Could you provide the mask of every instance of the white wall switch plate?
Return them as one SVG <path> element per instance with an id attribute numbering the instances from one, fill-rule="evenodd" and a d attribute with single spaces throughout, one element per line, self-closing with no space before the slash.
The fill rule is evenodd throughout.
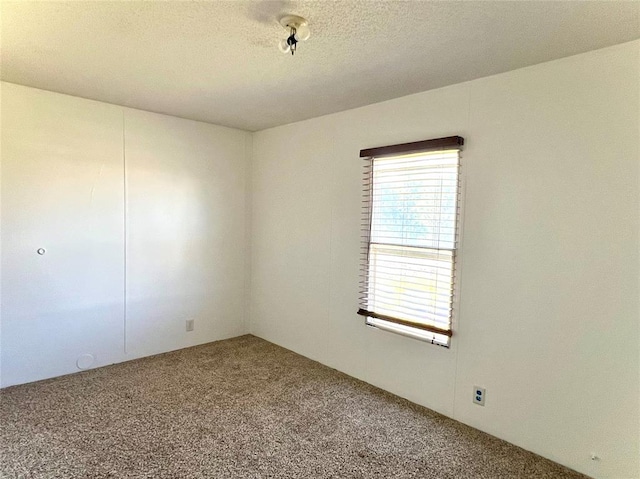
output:
<path id="1" fill-rule="evenodd" d="M 193 331 L 194 329 L 194 324 L 195 320 L 193 319 L 188 319 L 190 320 L 186 320 L 186 331 Z"/>

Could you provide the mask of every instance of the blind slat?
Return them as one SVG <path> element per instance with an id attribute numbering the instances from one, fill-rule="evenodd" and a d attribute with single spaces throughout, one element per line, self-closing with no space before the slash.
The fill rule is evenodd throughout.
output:
<path id="1" fill-rule="evenodd" d="M 427 324 L 423 324 L 412 321 L 404 320 L 400 318 L 397 318 L 362 309 L 358 310 L 359 315 L 380 319 L 395 323 L 404 325 L 437 333 L 450 337 L 452 334 L 451 330 L 433 325 Z"/>

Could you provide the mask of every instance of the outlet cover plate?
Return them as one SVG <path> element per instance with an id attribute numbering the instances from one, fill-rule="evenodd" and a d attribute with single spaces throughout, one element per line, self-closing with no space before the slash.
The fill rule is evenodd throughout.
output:
<path id="1" fill-rule="evenodd" d="M 473 402 L 478 405 L 483 406 L 485 405 L 486 391 L 486 389 L 478 386 L 474 386 L 473 395 Z"/>

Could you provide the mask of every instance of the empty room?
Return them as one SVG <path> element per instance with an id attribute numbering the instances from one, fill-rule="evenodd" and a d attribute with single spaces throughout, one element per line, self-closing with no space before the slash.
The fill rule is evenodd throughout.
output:
<path id="1" fill-rule="evenodd" d="M 0 1 L 0 257 L 0 477 L 4 479 L 95 478 L 189 478 L 640 479 L 640 1 L 457 1 L 383 0 L 247 1 Z"/>

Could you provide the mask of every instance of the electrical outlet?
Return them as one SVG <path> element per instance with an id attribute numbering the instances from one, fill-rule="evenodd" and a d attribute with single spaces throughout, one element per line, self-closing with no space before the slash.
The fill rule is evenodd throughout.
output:
<path id="1" fill-rule="evenodd" d="M 484 406 L 485 404 L 486 389 L 476 386 L 474 386 L 473 395 L 473 402 L 481 406 Z"/>
<path id="2" fill-rule="evenodd" d="M 190 320 L 186 320 L 186 330 L 187 332 L 195 330 L 194 329 L 194 324 L 195 320 L 193 319 L 188 319 Z"/>

